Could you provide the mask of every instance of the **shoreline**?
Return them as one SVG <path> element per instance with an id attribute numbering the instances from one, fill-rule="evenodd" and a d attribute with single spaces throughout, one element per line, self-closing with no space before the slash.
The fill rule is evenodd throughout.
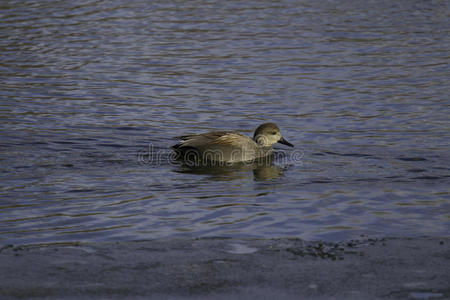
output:
<path id="1" fill-rule="evenodd" d="M 264 299 L 397 299 L 450 299 L 450 237 L 434 238 L 416 238 L 404 238 L 360 239 L 337 243 L 319 242 L 309 242 L 298 239 L 212 238 L 182 238 L 127 242 L 111 242 L 29 246 L 0 246 L 0 299 L 112 299 L 249 299 L 257 297 Z"/>

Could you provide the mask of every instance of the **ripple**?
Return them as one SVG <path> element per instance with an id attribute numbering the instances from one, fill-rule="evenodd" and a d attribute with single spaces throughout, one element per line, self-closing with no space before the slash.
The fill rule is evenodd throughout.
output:
<path id="1" fill-rule="evenodd" d="M 341 240 L 361 235 L 432 236 L 448 235 L 449 226 L 449 155 L 448 52 L 449 48 L 447 6 L 442 2 L 411 1 L 397 4 L 350 1 L 335 3 L 279 1 L 196 1 L 178 3 L 134 1 L 31 1 L 5 1 L 0 7 L 0 177 L 0 243 L 16 244 L 147 239 L 184 235 L 203 236 L 281 237 L 292 236 L 308 239 Z M 266 120 L 276 122 L 301 155 L 293 159 L 292 152 L 282 152 L 272 167 L 257 169 L 187 170 L 172 162 L 169 148 L 174 142 L 171 137 L 189 132 L 235 129 L 251 136 L 255 127 Z"/>

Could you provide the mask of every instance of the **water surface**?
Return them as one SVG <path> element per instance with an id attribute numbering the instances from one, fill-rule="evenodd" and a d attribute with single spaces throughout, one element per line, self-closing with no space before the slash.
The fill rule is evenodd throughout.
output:
<path id="1" fill-rule="evenodd" d="M 450 13 L 448 1 L 159 1 L 94 1 L 1 1 L 0 11 L 0 244 L 21 244 L 84 241 L 117 241 L 181 236 L 298 237 L 313 240 L 342 240 L 361 236 L 447 236 L 450 228 L 450 154 L 449 93 Z M 226 170 L 191 170 L 169 161 L 173 135 L 217 129 L 237 129 L 251 136 L 255 127 L 266 121 L 276 122 L 287 140 L 296 145 L 294 151 L 280 145 L 274 165 L 263 169 L 233 168 Z"/>

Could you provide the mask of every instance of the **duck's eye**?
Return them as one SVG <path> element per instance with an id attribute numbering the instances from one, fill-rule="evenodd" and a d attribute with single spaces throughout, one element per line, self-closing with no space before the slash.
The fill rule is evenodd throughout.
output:
<path id="1" fill-rule="evenodd" d="M 276 135 L 276 132 L 274 131 L 269 133 L 272 135 Z"/>

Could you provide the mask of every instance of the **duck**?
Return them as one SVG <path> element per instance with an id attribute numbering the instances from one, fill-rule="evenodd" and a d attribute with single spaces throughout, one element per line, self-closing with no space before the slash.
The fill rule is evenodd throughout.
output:
<path id="1" fill-rule="evenodd" d="M 273 153 L 272 145 L 279 143 L 291 147 L 295 146 L 282 137 L 279 127 L 274 123 L 264 123 L 257 127 L 252 138 L 235 131 L 214 131 L 198 134 L 192 134 L 175 137 L 179 142 L 172 146 L 177 158 L 189 163 L 194 164 L 204 162 L 228 163 L 249 162 L 268 157 Z"/>

